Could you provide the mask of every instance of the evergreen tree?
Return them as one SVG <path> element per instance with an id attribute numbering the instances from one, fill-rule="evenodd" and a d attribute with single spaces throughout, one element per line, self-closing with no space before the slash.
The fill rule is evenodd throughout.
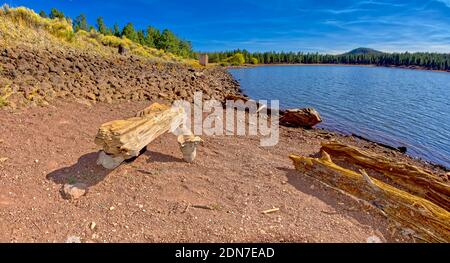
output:
<path id="1" fill-rule="evenodd" d="M 145 45 L 145 38 L 146 38 L 144 30 L 138 30 L 136 35 L 137 37 L 137 42 L 142 45 Z"/>
<path id="2" fill-rule="evenodd" d="M 168 29 L 164 29 L 158 42 L 158 44 L 157 48 L 165 50 L 169 52 L 175 53 L 178 51 L 179 45 L 179 41 L 177 37 L 175 36 L 173 32 Z"/>
<path id="3" fill-rule="evenodd" d="M 75 32 L 79 31 L 80 30 L 88 31 L 89 26 L 88 25 L 86 17 L 84 14 L 80 14 L 80 15 L 76 17 L 73 23 L 74 28 Z"/>
<path id="4" fill-rule="evenodd" d="M 159 30 L 151 26 L 150 26 L 148 27 L 147 28 L 146 37 L 145 41 L 145 45 L 151 47 L 156 47 L 158 46 L 158 42 L 161 36 L 161 34 Z"/>
<path id="5" fill-rule="evenodd" d="M 113 35 L 117 37 L 120 37 L 121 35 L 119 27 L 117 23 L 115 25 L 114 23 L 113 31 Z"/>
<path id="6" fill-rule="evenodd" d="M 65 18 L 65 17 L 64 13 L 60 11 L 55 8 L 52 8 L 50 12 L 49 17 L 52 19 L 58 18 L 61 19 Z"/>
<path id="7" fill-rule="evenodd" d="M 194 57 L 194 55 L 192 51 L 192 46 L 191 42 L 187 41 L 185 41 L 181 40 L 180 42 L 179 40 L 179 46 L 178 50 L 177 55 L 188 58 L 189 57 Z"/>
<path id="8" fill-rule="evenodd" d="M 123 28 L 122 33 L 121 35 L 126 37 L 131 40 L 135 42 L 137 42 L 137 34 L 135 29 L 132 23 L 130 22 Z"/>
<path id="9" fill-rule="evenodd" d="M 103 18 L 101 16 L 97 18 L 97 29 L 99 33 L 106 35 L 110 34 L 111 32 L 107 27 L 104 22 Z"/>
<path id="10" fill-rule="evenodd" d="M 41 10 L 39 13 L 40 16 L 44 18 L 48 18 L 48 16 L 45 11 Z"/>

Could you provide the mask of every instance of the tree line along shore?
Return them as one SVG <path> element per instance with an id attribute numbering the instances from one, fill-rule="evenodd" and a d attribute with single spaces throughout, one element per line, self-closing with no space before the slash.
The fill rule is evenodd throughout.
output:
<path id="1" fill-rule="evenodd" d="M 268 65 L 279 64 L 333 64 L 356 65 L 368 65 L 383 66 L 400 67 L 417 68 L 433 70 L 446 71 L 450 71 L 450 54 L 445 54 L 424 52 L 408 53 L 410 52 L 400 53 L 386 53 L 374 50 L 368 50 L 363 48 L 359 48 L 346 53 L 336 55 L 328 54 L 293 52 L 256 52 L 252 53 L 246 50 L 237 50 L 222 52 L 214 52 L 208 53 L 209 61 L 213 63 L 218 63 L 225 66 L 237 66 L 245 64 L 264 64 Z"/>

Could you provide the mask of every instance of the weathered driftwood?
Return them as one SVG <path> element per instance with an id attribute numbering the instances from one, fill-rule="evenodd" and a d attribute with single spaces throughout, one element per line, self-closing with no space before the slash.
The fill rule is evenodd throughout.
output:
<path id="1" fill-rule="evenodd" d="M 410 192 L 416 195 L 429 200 L 438 205 L 450 211 L 450 185 L 441 178 L 418 167 L 401 162 L 397 162 L 384 157 L 366 152 L 355 147 L 333 142 L 331 143 L 322 143 L 322 150 L 330 154 L 333 159 L 341 160 L 378 171 L 391 180 L 404 188 Z"/>
<path id="2" fill-rule="evenodd" d="M 279 121 L 281 125 L 287 126 L 298 127 L 310 128 L 317 124 L 321 122 L 322 120 L 319 113 L 314 109 L 312 108 L 305 108 L 303 109 L 289 109 L 283 112 L 282 116 Z"/>
<path id="3" fill-rule="evenodd" d="M 157 113 L 168 110 L 170 108 L 168 105 L 164 104 L 156 103 L 154 103 L 152 104 L 146 108 L 140 111 L 136 114 L 136 117 L 143 117 L 152 114 Z"/>
<path id="4" fill-rule="evenodd" d="M 352 132 L 352 137 L 358 138 L 365 141 L 376 144 L 383 147 L 391 150 L 398 151 L 402 153 L 406 153 L 407 151 L 407 147 L 405 146 L 399 146 L 397 147 L 393 146 L 383 143 L 372 140 L 357 134 L 353 133 Z"/>
<path id="5" fill-rule="evenodd" d="M 202 141 L 200 137 L 192 135 L 179 135 L 177 139 L 179 144 L 180 149 L 183 154 L 183 159 L 187 162 L 191 162 L 195 159 L 196 155 L 196 149 L 198 144 Z"/>
<path id="6" fill-rule="evenodd" d="M 170 130 L 173 125 L 180 126 L 183 119 L 184 112 L 183 108 L 173 108 L 156 103 L 144 110 L 145 114 L 140 117 L 135 117 L 124 120 L 117 120 L 105 123 L 101 126 L 95 139 L 95 143 L 103 148 L 104 152 L 108 154 L 116 157 L 120 156 L 127 159 L 137 156 L 142 148 L 143 148 L 160 135 Z"/>
<path id="7" fill-rule="evenodd" d="M 246 102 L 251 99 L 248 98 L 248 97 L 240 95 L 232 94 L 230 94 L 225 96 L 225 101 L 234 101 L 243 100 L 241 101 Z"/>
<path id="8" fill-rule="evenodd" d="M 265 104 L 262 104 L 257 101 L 251 99 L 247 97 L 239 95 L 238 95 L 231 94 L 226 96 L 224 101 L 223 107 L 227 106 L 227 102 L 229 101 L 234 102 L 234 106 L 239 110 L 243 110 L 247 112 L 253 113 L 257 113 L 261 111 L 263 109 L 267 107 Z"/>
<path id="9" fill-rule="evenodd" d="M 389 217 L 405 227 L 414 231 L 417 237 L 429 242 L 450 242 L 450 213 L 443 208 L 425 199 L 398 189 L 390 185 L 369 176 L 364 172 L 358 173 L 339 166 L 332 162 L 330 156 L 324 151 L 322 151 L 322 158 L 316 158 L 304 157 L 293 155 L 288 156 L 293 160 L 296 169 L 327 184 L 342 190 L 354 196 L 370 202 L 383 211 Z"/>
<path id="10" fill-rule="evenodd" d="M 98 163 L 108 169 L 112 169 L 116 167 L 125 160 L 138 156 L 142 149 L 159 136 L 168 131 L 173 132 L 181 132 L 189 137 L 191 134 L 184 126 L 185 110 L 181 107 L 172 107 L 162 104 L 154 103 L 149 107 L 139 112 L 135 117 L 124 120 L 117 120 L 105 123 L 99 129 L 94 142 L 101 147 L 103 151 L 99 156 Z M 196 144 L 188 148 L 194 151 Z M 192 158 L 187 159 L 191 162 L 195 157 L 195 153 Z"/>

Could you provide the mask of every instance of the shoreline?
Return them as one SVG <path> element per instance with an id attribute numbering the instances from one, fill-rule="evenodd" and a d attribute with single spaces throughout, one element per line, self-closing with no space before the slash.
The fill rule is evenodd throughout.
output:
<path id="1" fill-rule="evenodd" d="M 360 148 L 387 158 L 411 164 L 429 171 L 441 177 L 447 176 L 443 170 L 428 163 L 366 141 L 319 128 L 307 129 L 280 126 L 279 143 L 269 149 L 260 147 L 259 136 L 203 136 L 204 143 L 198 149 L 198 155 L 191 165 L 182 161 L 176 136 L 166 133 L 155 139 L 146 152 L 129 163 L 125 163 L 113 170 L 106 170 L 97 165 L 98 149 L 93 140 L 101 124 L 107 121 L 131 117 L 156 100 L 115 100 L 111 103 L 91 100 L 79 101 L 68 98 L 51 100 L 51 106 L 39 106 L 13 110 L 0 109 L 0 159 L 0 175 L 4 181 L 0 188 L 0 205 L 4 212 L 0 218 L 0 242 L 63 242 L 72 236 L 79 237 L 82 242 L 245 242 L 283 242 L 365 242 L 368 236 L 376 235 L 386 242 L 413 242 L 409 237 L 388 230 L 390 222 L 374 207 L 368 206 L 347 194 L 335 190 L 295 170 L 288 155 L 313 156 L 320 152 L 321 144 L 334 141 Z M 228 79 L 216 84 L 221 89 L 214 97 L 238 90 L 239 82 L 232 81 L 230 73 L 222 69 L 218 72 L 205 70 L 188 73 L 204 81 L 195 83 L 200 86 L 207 80 Z M 77 200 L 66 200 L 62 192 L 65 184 L 81 183 L 89 189 Z M 270 228 L 278 222 L 261 213 L 273 206 L 281 209 L 273 215 L 295 224 L 285 224 L 281 227 Z M 166 102 L 186 96 L 167 90 Z M 159 73 L 180 74 L 163 68 Z M 170 231 L 160 226 L 162 222 L 175 231 Z M 44 222 L 61 222 L 48 225 Z M 185 82 L 180 80 L 174 87 Z"/>
<path id="2" fill-rule="evenodd" d="M 203 136 L 204 144 L 197 149 L 198 155 L 191 165 L 182 161 L 176 136 L 164 134 L 154 140 L 146 152 L 130 163 L 125 163 L 113 170 L 105 170 L 97 165 L 98 148 L 92 141 L 99 126 L 106 121 L 127 118 L 148 105 L 148 101 L 119 102 L 111 104 L 100 102 L 89 106 L 68 100 L 57 100 L 52 107 L 36 107 L 24 109 L 21 114 L 8 113 L 0 115 L 0 119 L 5 125 L 0 126 L 0 156 L 8 158 L 0 164 L 3 181 L 0 198 L 3 215 L 0 219 L 0 241 L 64 242 L 68 236 L 82 237 L 82 242 L 217 242 L 232 241 L 277 242 L 281 240 L 296 242 L 365 242 L 368 236 L 376 235 L 387 242 L 412 242 L 408 237 L 388 231 L 389 221 L 374 207 L 367 206 L 346 194 L 332 190 L 315 179 L 305 176 L 295 170 L 288 156 L 293 153 L 303 156 L 310 156 L 319 153 L 322 142 L 327 142 L 331 139 L 360 148 L 367 147 L 371 151 L 405 161 L 410 159 L 393 151 L 383 153 L 384 149 L 370 143 L 316 129 L 307 130 L 280 126 L 280 142 L 272 148 L 266 149 L 259 146 L 259 136 Z M 67 201 L 61 191 L 63 185 L 75 183 L 85 184 L 89 190 L 77 200 Z M 283 218 L 283 222 L 296 222 L 282 227 L 271 228 L 278 216 Z M 271 218 L 261 212 L 273 207 L 281 208 Z M 411 162 L 420 167 L 433 168 L 421 162 Z M 161 222 L 175 230 L 171 232 L 161 226 Z M 97 227 L 93 231 L 90 227 L 93 221 Z M 53 128 L 48 128 L 48 123 L 54 123 Z M 198 210 L 199 206 L 212 207 Z M 55 151 L 42 151 L 42 149 L 55 149 Z M 57 221 L 61 224 L 45 224 Z M 211 230 L 219 234 L 211 236 Z"/>
<path id="3" fill-rule="evenodd" d="M 239 66 L 226 66 L 223 68 L 228 69 L 233 69 L 248 68 L 259 67 L 282 66 L 287 66 L 285 67 L 294 66 L 332 66 L 355 67 L 369 67 L 392 68 L 405 69 L 412 70 L 429 71 L 433 72 L 450 73 L 450 71 L 440 70 L 428 69 L 423 67 L 411 66 L 388 66 L 369 64 L 326 64 L 322 63 L 312 64 L 299 63 L 295 64 L 281 63 L 275 63 L 273 64 L 246 64 Z"/>
<path id="4" fill-rule="evenodd" d="M 429 160 L 427 160 L 421 157 L 417 157 L 409 155 L 406 147 L 401 146 L 397 147 L 380 142 L 374 140 L 355 133 L 347 134 L 335 130 L 329 129 L 312 127 L 313 130 L 321 130 L 329 133 L 333 133 L 340 136 L 349 137 L 360 140 L 375 144 L 385 149 L 395 151 L 415 161 L 429 165 L 435 168 L 441 169 L 445 172 L 450 172 L 450 166 L 448 167 L 445 165 Z M 279 66 L 308 66 L 312 65 L 323 66 L 328 66 L 339 65 L 341 64 L 279 64 Z M 227 73 L 231 75 L 229 76 L 238 83 L 237 89 L 239 94 L 246 97 L 252 99 L 242 89 L 238 80 L 234 79 L 234 77 L 227 70 Z M 375 65 L 353 65 L 343 64 L 343 66 L 356 66 L 379 67 Z M 271 64 L 269 65 L 266 64 L 262 65 L 253 65 L 248 67 L 271 66 L 275 66 L 275 64 Z M 245 67 L 233 67 L 236 68 L 247 68 Z M 285 109 L 280 109 L 280 111 L 287 110 Z M 301 127 L 296 129 L 302 129 Z M 301 107 L 301 105 L 298 106 Z"/>

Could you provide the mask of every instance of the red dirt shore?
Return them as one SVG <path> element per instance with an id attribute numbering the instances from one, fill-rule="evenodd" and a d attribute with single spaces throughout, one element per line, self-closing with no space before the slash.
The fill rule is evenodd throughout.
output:
<path id="1" fill-rule="evenodd" d="M 8 158 L 0 163 L 0 242 L 64 242 L 78 236 L 84 242 L 366 242 L 369 237 L 376 236 L 385 242 L 414 242 L 411 238 L 405 236 L 374 208 L 350 197 L 294 170 L 288 154 L 312 155 L 319 151 L 321 141 L 336 140 L 397 157 L 401 160 L 418 163 L 408 157 L 357 139 L 314 129 L 308 130 L 280 127 L 280 143 L 273 147 L 259 147 L 259 137 L 229 136 L 204 136 L 205 143 L 199 147 L 197 159 L 191 165 L 182 161 L 175 136 L 167 133 L 148 145 L 148 151 L 130 163 L 125 163 L 111 172 L 95 165 L 99 148 L 93 143 L 99 125 L 110 120 L 128 117 L 148 105 L 148 102 L 122 102 L 114 104 L 98 103 L 91 106 L 73 102 L 58 101 L 50 106 L 14 110 L 0 109 L 0 158 Z M 87 194 L 76 201 L 65 200 L 60 193 L 64 183 L 85 182 L 89 187 Z M 279 207 L 277 212 L 265 215 L 261 211 Z M 207 205 L 210 209 L 200 208 Z"/>

